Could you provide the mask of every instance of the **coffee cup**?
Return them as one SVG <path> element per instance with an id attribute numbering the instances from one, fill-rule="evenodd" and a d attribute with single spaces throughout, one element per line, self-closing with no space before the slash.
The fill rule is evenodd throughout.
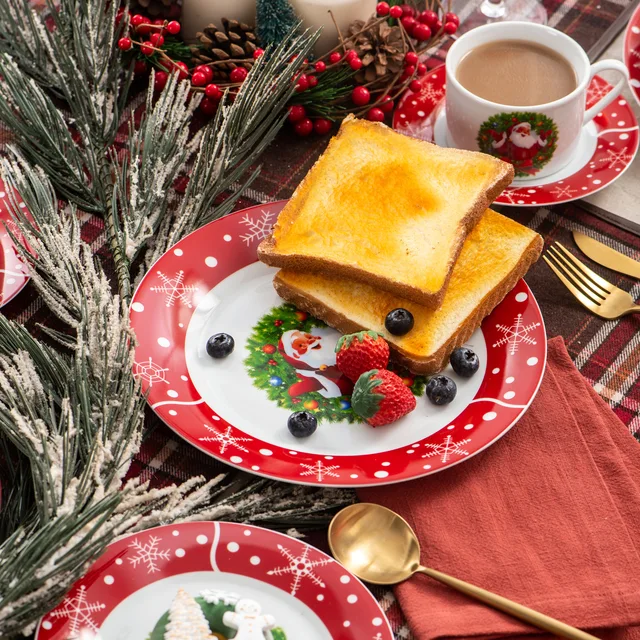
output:
<path id="1" fill-rule="evenodd" d="M 558 171 L 568 164 L 577 148 L 582 129 L 620 94 L 627 81 L 628 71 L 624 63 L 614 60 L 604 60 L 591 64 L 583 48 L 574 40 L 562 32 L 543 25 L 516 21 L 488 24 L 465 33 L 451 46 L 446 59 L 446 106 L 447 144 L 453 147 L 485 152 L 513 163 L 517 179 L 540 179 Z M 575 71 L 575 88 L 561 98 L 541 104 L 522 106 L 509 105 L 479 97 L 463 86 L 457 77 L 458 68 L 465 55 L 479 47 L 498 41 L 517 41 L 528 42 L 550 49 L 563 58 Z M 586 109 L 587 88 L 595 74 L 609 70 L 618 71 L 622 77 L 612 89 L 594 105 Z"/>

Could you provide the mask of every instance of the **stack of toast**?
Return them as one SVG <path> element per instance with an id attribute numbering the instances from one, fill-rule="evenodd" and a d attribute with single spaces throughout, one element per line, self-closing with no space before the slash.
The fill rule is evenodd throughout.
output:
<path id="1" fill-rule="evenodd" d="M 379 332 L 389 343 L 396 360 L 416 374 L 433 374 L 444 368 L 452 351 L 463 344 L 539 257 L 543 241 L 537 233 L 487 208 L 513 178 L 513 166 L 481 153 L 443 148 L 399 134 L 382 124 L 348 117 L 280 214 L 272 233 L 258 248 L 259 260 L 281 269 L 273 280 L 278 295 L 346 334 L 365 329 Z M 391 335 L 385 328 L 386 313 L 398 308 L 408 309 L 414 316 L 414 328 L 403 336 Z"/>

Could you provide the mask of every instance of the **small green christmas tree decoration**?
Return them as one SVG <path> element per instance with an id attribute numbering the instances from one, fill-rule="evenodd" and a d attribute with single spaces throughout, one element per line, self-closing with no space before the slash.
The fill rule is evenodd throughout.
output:
<path id="1" fill-rule="evenodd" d="M 261 45 L 265 47 L 269 45 L 278 45 L 287 35 L 299 21 L 291 5 L 288 0 L 257 0 L 256 5 L 256 27 L 257 35 Z"/>

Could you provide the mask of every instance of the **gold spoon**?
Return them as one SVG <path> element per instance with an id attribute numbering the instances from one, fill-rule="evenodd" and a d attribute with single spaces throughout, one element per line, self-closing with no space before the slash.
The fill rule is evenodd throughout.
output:
<path id="1" fill-rule="evenodd" d="M 483 589 L 435 570 L 420 565 L 420 552 L 419 543 L 413 530 L 401 516 L 382 506 L 368 503 L 358 503 L 345 508 L 335 515 L 329 527 L 328 536 L 329 544 L 334 557 L 351 572 L 366 582 L 382 585 L 396 584 L 409 578 L 415 573 L 422 573 L 461 592 L 512 616 L 558 636 L 575 640 L 599 640 L 593 636 L 543 614 Z"/>

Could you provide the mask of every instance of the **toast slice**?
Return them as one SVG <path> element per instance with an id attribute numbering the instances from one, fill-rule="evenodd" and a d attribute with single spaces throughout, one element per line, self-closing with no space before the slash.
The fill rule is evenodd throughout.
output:
<path id="1" fill-rule="evenodd" d="M 275 289 L 281 297 L 344 333 L 349 333 L 367 329 L 376 331 L 386 338 L 396 360 L 417 374 L 433 374 L 444 368 L 452 351 L 466 342 L 482 321 L 500 302 L 539 257 L 543 244 L 542 238 L 535 232 L 491 210 L 487 210 L 467 239 L 453 271 L 451 281 L 441 307 L 432 310 L 369 285 L 336 276 L 306 273 L 288 269 L 279 271 L 274 278 Z M 414 328 L 405 336 L 399 337 L 388 334 L 383 323 L 388 312 L 399 306 L 410 310 L 415 320 Z"/>
<path id="2" fill-rule="evenodd" d="M 466 237 L 486 209 L 513 179 L 512 165 L 485 154 L 444 148 L 397 133 L 383 124 L 347 117 L 325 152 L 308 173 L 280 214 L 271 236 L 265 239 L 258 248 L 258 258 L 268 265 L 297 270 L 332 274 L 367 283 L 420 304 L 435 307 L 442 301 L 451 272 Z"/>

